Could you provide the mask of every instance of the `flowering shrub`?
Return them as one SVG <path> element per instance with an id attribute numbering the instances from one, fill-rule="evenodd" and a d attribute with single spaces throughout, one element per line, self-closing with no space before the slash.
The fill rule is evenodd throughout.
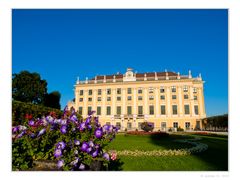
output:
<path id="1" fill-rule="evenodd" d="M 54 114 L 49 114 L 48 116 L 44 116 L 40 119 L 29 119 L 28 124 L 24 126 L 15 126 L 12 131 L 13 133 L 13 169 L 23 169 L 16 159 L 21 159 L 26 160 L 27 156 L 21 157 L 17 157 L 16 154 L 21 152 L 17 148 L 22 145 L 26 145 L 25 149 L 28 154 L 28 158 L 31 154 L 33 159 L 57 159 L 57 168 L 64 170 L 88 170 L 98 162 L 106 169 L 111 160 L 115 160 L 112 155 L 105 151 L 104 148 L 107 144 L 113 140 L 118 129 L 115 126 L 109 125 L 100 126 L 98 117 L 94 117 L 92 111 L 85 120 L 78 118 L 76 113 L 73 107 L 69 112 L 66 107 L 62 116 L 59 120 Z M 26 166 L 31 167 L 31 159 L 28 165 L 24 166 L 26 170 Z"/>
<path id="2" fill-rule="evenodd" d="M 153 131 L 154 127 L 154 124 L 150 122 L 144 122 L 142 123 L 141 124 L 141 129 L 145 131 L 146 132 Z"/>

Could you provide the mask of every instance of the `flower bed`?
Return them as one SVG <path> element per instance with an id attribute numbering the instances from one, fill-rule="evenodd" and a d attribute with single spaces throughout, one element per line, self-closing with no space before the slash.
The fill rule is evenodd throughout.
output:
<path id="1" fill-rule="evenodd" d="M 63 170 L 92 170 L 94 165 L 99 164 L 95 167 L 99 170 L 107 169 L 110 162 L 116 160 L 116 154 L 113 152 L 108 152 L 103 148 L 114 139 L 118 130 L 117 127 L 110 125 L 105 125 L 101 126 L 99 122 L 98 117 L 94 117 L 92 111 L 85 120 L 78 118 L 74 108 L 69 111 L 65 107 L 62 117 L 59 119 L 52 114 L 35 119 L 33 118 L 29 119 L 28 124 L 24 126 L 20 125 L 13 127 L 12 131 L 13 133 L 12 137 L 13 141 L 13 170 L 25 170 L 33 167 L 33 160 L 37 160 L 41 159 L 48 160 L 57 160 L 57 168 Z"/>
<path id="2" fill-rule="evenodd" d="M 125 134 L 134 135 L 155 135 L 164 136 L 168 136 L 169 134 L 165 132 L 152 132 L 138 131 L 129 131 Z"/>

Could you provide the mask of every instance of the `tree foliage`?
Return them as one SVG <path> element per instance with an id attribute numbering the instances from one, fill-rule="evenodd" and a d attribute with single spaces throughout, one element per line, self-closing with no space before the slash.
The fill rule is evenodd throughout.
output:
<path id="1" fill-rule="evenodd" d="M 39 74 L 34 72 L 35 73 L 31 73 L 27 71 L 22 71 L 18 74 L 13 74 L 12 85 L 12 96 L 13 100 L 17 100 L 23 102 L 29 102 L 35 104 L 43 104 L 44 102 L 45 95 L 47 94 L 47 84 L 46 80 L 42 80 Z"/>
<path id="2" fill-rule="evenodd" d="M 60 109 L 61 105 L 60 107 L 60 101 L 61 95 L 58 91 L 54 91 L 50 93 L 45 96 L 45 98 L 44 105 L 48 107 L 59 109 Z"/>

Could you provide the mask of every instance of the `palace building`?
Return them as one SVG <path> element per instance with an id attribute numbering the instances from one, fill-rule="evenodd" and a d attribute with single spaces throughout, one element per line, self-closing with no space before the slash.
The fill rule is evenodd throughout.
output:
<path id="1" fill-rule="evenodd" d="M 99 120 L 101 124 L 110 124 L 118 126 L 122 130 L 141 130 L 140 126 L 142 122 L 149 122 L 154 123 L 154 130 L 168 131 L 170 128 L 175 130 L 179 127 L 185 130 L 202 129 L 201 119 L 206 117 L 204 101 L 203 81 L 201 75 L 195 78 L 191 76 L 191 71 L 189 71 L 188 75 L 180 75 L 180 73 L 168 72 L 134 73 L 132 68 L 128 68 L 125 74 L 118 73 L 111 75 L 96 76 L 92 79 L 81 81 L 78 79 L 75 85 L 75 102 L 68 102 L 68 108 L 73 107 L 85 118 L 91 110 L 97 111 L 95 115 L 99 116 Z"/>

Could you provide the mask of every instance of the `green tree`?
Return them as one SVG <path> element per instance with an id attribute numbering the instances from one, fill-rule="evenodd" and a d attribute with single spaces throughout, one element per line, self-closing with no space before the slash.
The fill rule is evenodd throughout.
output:
<path id="1" fill-rule="evenodd" d="M 13 74 L 12 83 L 12 96 L 13 100 L 16 100 L 24 102 L 29 102 L 35 104 L 43 104 L 44 102 L 45 95 L 47 94 L 47 84 L 46 80 L 42 80 L 39 74 L 34 72 L 35 73 L 31 73 L 27 71 L 22 71 L 18 74 Z"/>
<path id="2" fill-rule="evenodd" d="M 54 91 L 50 93 L 45 96 L 45 98 L 44 105 L 48 107 L 59 109 L 61 108 L 60 103 L 61 94 L 57 91 Z"/>

